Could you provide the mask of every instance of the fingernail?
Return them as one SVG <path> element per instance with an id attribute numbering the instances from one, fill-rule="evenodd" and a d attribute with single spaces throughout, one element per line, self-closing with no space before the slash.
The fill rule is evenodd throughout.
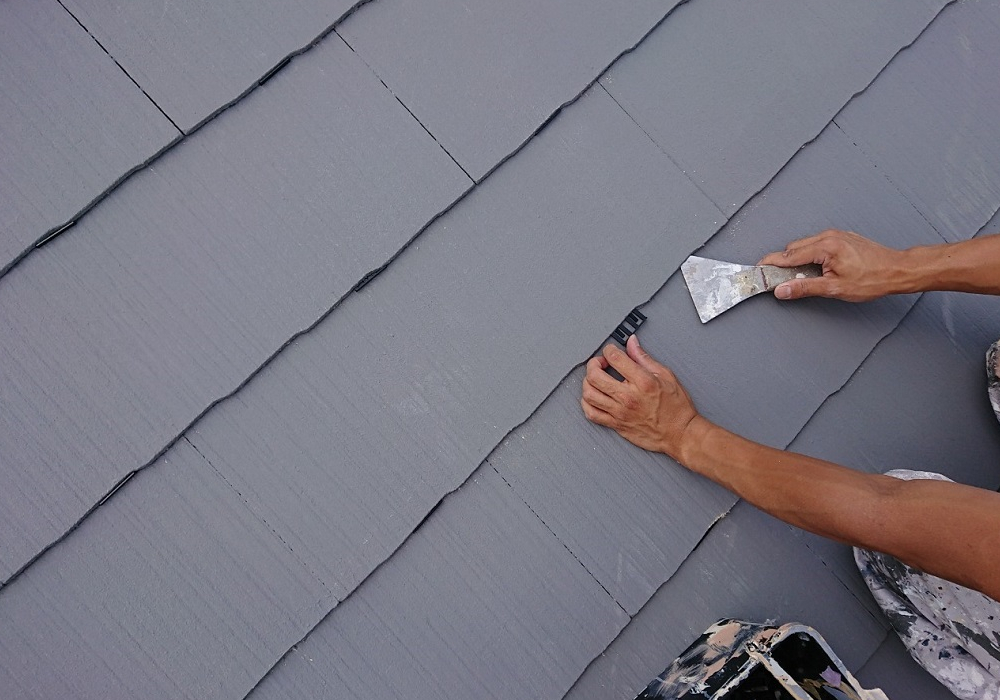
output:
<path id="1" fill-rule="evenodd" d="M 776 289 L 775 292 L 776 297 L 780 299 L 790 299 L 792 292 L 790 285 L 788 283 L 779 285 Z"/>

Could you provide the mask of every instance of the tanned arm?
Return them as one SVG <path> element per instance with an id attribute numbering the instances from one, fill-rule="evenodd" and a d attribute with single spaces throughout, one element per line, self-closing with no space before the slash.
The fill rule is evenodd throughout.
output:
<path id="1" fill-rule="evenodd" d="M 760 445 L 725 430 L 698 414 L 686 392 L 671 371 L 647 354 L 634 335 L 628 340 L 627 353 L 611 345 L 588 363 L 581 404 L 588 420 L 611 428 L 643 449 L 666 453 L 684 466 L 712 480 L 774 516 L 803 529 L 853 545 L 890 554 L 909 565 L 1000 599 L 1000 563 L 995 553 L 1000 550 L 1000 494 L 949 482 L 925 480 L 906 481 L 854 471 L 836 464 Z M 604 371 L 613 366 L 626 380 L 619 383 Z"/>
<path id="2" fill-rule="evenodd" d="M 1000 234 L 954 243 L 916 247 L 901 251 L 885 247 L 852 232 L 830 230 L 790 243 L 785 250 L 765 256 L 759 263 L 787 267 L 813 263 L 823 265 L 823 277 L 796 280 L 777 286 L 774 294 L 780 299 L 794 299 L 811 296 L 820 296 L 852 301 L 866 301 L 890 294 L 930 291 L 956 291 L 1000 295 Z"/>

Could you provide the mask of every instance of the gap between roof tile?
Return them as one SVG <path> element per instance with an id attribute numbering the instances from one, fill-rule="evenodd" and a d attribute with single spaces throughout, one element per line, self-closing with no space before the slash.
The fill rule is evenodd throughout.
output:
<path id="1" fill-rule="evenodd" d="M 179 134 L 176 139 L 142 163 L 125 173 L 67 221 L 46 231 L 33 246 L 24 251 L 5 266 L 0 268 L 0 279 L 24 259 L 37 247 L 58 235 L 62 235 L 82 217 L 133 175 L 151 165 L 162 155 L 245 98 L 291 61 L 334 33 L 353 51 L 353 47 L 336 31 L 336 27 L 373 0 L 361 0 L 323 31 L 309 44 L 288 54 L 245 91 L 207 116 L 185 133 L 173 121 L 77 18 L 63 5 L 62 0 L 57 0 L 62 7 L 116 64 L 150 101 L 177 129 Z M 550 115 L 520 144 L 498 162 L 476 182 L 466 170 L 444 147 L 413 113 L 408 106 L 393 93 L 388 90 L 475 185 L 485 180 L 489 175 L 523 148 L 565 108 L 578 100 L 613 65 L 622 57 L 634 51 L 654 31 L 673 14 L 676 8 L 686 4 L 691 0 L 682 0 L 656 23 L 632 46 L 624 50 L 574 97 L 563 104 Z M 367 62 L 365 62 L 387 90 L 388 86 Z"/>
<path id="2" fill-rule="evenodd" d="M 837 122 L 837 116 L 830 123 L 841 131 L 859 153 L 872 165 L 874 170 L 879 170 L 880 174 L 889 184 L 917 213 L 942 240 L 943 244 L 950 242 L 933 223 L 926 217 L 909 197 L 888 177 L 884 171 L 879 169 L 869 154 L 843 130 Z M 851 100 L 842 109 L 846 109 Z"/>
<path id="3" fill-rule="evenodd" d="M 365 65 L 383 86 L 421 127 L 439 147 L 466 176 L 473 184 L 477 184 L 475 180 L 470 174 L 427 127 L 404 102 L 385 82 L 364 56 L 357 52 L 347 39 L 334 28 L 332 33 L 336 35 Z"/>
<path id="4" fill-rule="evenodd" d="M 484 463 L 491 468 L 503 482 L 545 528 L 559 543 L 577 562 L 618 607 L 631 619 L 632 616 L 628 612 L 615 597 L 566 544 L 562 540 L 556 533 L 519 493 L 512 486 L 496 467 L 493 466 L 488 456 Z M 719 516 L 713 524 L 723 517 Z"/>
<path id="5" fill-rule="evenodd" d="M 128 72 L 122 65 L 81 21 L 73 12 L 68 9 L 62 0 L 55 0 L 101 49 L 118 67 L 129 79 L 170 123 L 179 133 L 183 134 L 183 131 L 152 97 Z"/>
<path id="6" fill-rule="evenodd" d="M 916 305 L 916 301 L 899 320 L 888 333 L 879 339 L 861 362 L 839 388 L 828 394 L 813 412 L 804 424 L 786 444 L 784 450 L 789 447 L 831 397 L 839 393 L 846 386 L 885 339 L 889 337 L 910 314 Z M 742 499 L 736 499 L 735 504 L 715 519 L 695 546 L 682 561 L 672 575 L 658 587 L 632 618 L 633 619 L 645 609 L 660 591 L 674 579 L 693 555 L 697 552 L 713 529 L 723 520 Z M 877 620 L 866 601 L 860 600 L 851 588 L 844 582 L 833 568 L 829 566 L 822 556 L 812 548 L 806 540 L 802 543 L 810 553 L 837 582 L 841 586 L 854 598 L 867 613 Z M 611 641 L 601 655 L 594 658 L 577 680 L 583 677 L 587 671 L 600 656 L 604 654 L 624 632 L 624 629 L 615 639 Z M 563 697 L 568 697 L 572 689 L 572 686 Z M 788 526 L 789 530 L 794 530 L 793 526 Z"/>
<path id="7" fill-rule="evenodd" d="M 30 246 L 0 268 L 0 279 L 36 249 L 58 236 L 66 233 L 86 214 L 136 173 L 152 165 L 163 155 L 195 133 L 207 124 L 241 102 L 265 82 L 273 77 L 293 59 L 307 52 L 332 33 L 337 26 L 359 9 L 373 0 L 361 0 L 306 45 L 286 55 L 241 94 L 218 108 L 185 132 L 173 120 L 78 18 L 67 8 L 62 0 L 56 0 L 61 7 L 118 67 L 178 132 L 175 139 L 124 173 L 66 221 L 47 230 Z"/>
<path id="8" fill-rule="evenodd" d="M 332 599 L 337 599 L 335 592 L 320 575 L 303 558 L 298 555 L 290 545 L 275 528 L 271 526 L 263 516 L 252 509 L 241 492 L 225 476 L 222 472 L 217 469 L 203 452 L 191 441 L 184 435 L 182 439 L 205 463 L 218 477 L 239 499 L 243 507 L 251 516 L 265 527 L 289 552 L 304 569 L 309 572 L 329 595 Z"/>

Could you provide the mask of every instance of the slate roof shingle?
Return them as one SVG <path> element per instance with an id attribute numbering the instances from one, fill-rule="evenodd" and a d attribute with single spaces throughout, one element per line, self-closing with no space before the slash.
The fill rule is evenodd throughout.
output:
<path id="1" fill-rule="evenodd" d="M 10 0 L 0 5 L 0 608 L 0 688 L 11 698 L 256 698 L 369 696 L 566 698 L 630 697 L 717 617 L 793 620 L 815 625 L 865 681 L 902 694 L 934 684 L 900 652 L 842 547 L 782 525 L 715 486 L 584 421 L 577 406 L 582 362 L 631 308 L 644 305 L 643 344 L 677 371 L 706 415 L 752 438 L 870 470 L 916 465 L 995 489 L 1000 436 L 982 391 L 982 351 L 1000 332 L 1000 299 L 939 295 L 900 297 L 865 305 L 755 299 L 702 327 L 676 270 L 690 252 L 749 263 L 790 239 L 829 226 L 856 229 L 897 248 L 1000 230 L 999 126 L 1000 1 L 738 3 L 727 0 L 596 4 L 393 0 L 199 5 L 189 0 L 115 7 L 86 0 Z M 37 250 L 32 244 L 77 218 L 77 225 Z"/>

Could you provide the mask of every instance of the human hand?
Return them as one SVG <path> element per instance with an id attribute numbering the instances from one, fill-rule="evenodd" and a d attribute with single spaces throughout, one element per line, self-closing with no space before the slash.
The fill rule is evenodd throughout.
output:
<path id="1" fill-rule="evenodd" d="M 781 252 L 772 253 L 764 257 L 759 264 L 792 267 L 813 263 L 822 265 L 823 271 L 822 277 L 791 280 L 776 287 L 774 293 L 778 299 L 796 299 L 804 297 L 817 296 L 856 302 L 872 300 L 893 292 L 901 267 L 902 252 L 880 245 L 853 232 L 837 230 L 827 230 L 817 235 L 792 242 Z"/>
<path id="2" fill-rule="evenodd" d="M 708 422 L 699 415 L 687 393 L 670 370 L 655 360 L 640 346 L 637 336 L 633 335 L 627 341 L 627 354 L 611 343 L 603 349 L 602 355 L 591 359 L 587 364 L 581 401 L 585 416 L 594 423 L 611 428 L 634 444 L 646 450 L 663 452 L 683 463 L 682 455 L 695 435 L 697 425 Z M 605 372 L 610 365 L 625 378 L 621 383 Z"/>

